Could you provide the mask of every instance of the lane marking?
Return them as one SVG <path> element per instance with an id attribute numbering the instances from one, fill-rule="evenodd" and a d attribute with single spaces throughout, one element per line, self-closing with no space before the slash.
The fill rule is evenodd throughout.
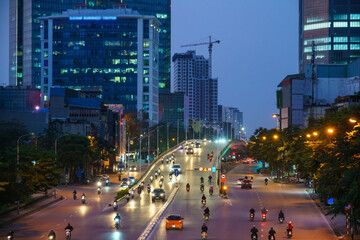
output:
<path id="1" fill-rule="evenodd" d="M 231 206 L 233 206 L 230 199 L 225 199 L 225 202 Z"/>

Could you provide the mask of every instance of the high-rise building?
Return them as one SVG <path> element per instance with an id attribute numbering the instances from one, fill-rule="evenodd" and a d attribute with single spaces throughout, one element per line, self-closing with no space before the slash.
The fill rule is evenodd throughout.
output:
<path id="1" fill-rule="evenodd" d="M 360 57 L 360 1 L 356 0 L 299 0 L 299 68 L 300 72 L 305 72 L 305 65 L 311 63 L 312 53 L 312 46 L 314 42 L 315 54 L 315 64 L 347 64 Z"/>
<path id="2" fill-rule="evenodd" d="M 14 86 L 26 85 L 35 88 L 40 88 L 41 82 L 41 56 L 40 51 L 41 47 L 40 42 L 40 22 L 39 17 L 54 15 L 59 14 L 68 9 L 73 9 L 75 4 L 86 1 L 82 0 L 25 0 L 10 0 L 10 21 L 9 25 L 10 29 L 9 40 L 10 44 L 9 49 L 9 85 Z M 128 7 L 138 11 L 143 15 L 152 15 L 158 18 L 161 23 L 160 29 L 159 58 L 159 84 L 160 92 L 170 92 L 170 71 L 171 61 L 170 57 L 171 47 L 171 0 L 122 0 Z M 121 0 L 86 0 L 87 4 L 83 7 L 98 9 L 114 8 L 112 7 Z"/>
<path id="3" fill-rule="evenodd" d="M 219 110 L 219 122 L 222 123 L 223 129 L 225 133 L 230 131 L 225 127 L 232 128 L 233 130 L 233 134 L 234 134 L 233 138 L 238 139 L 239 139 L 245 136 L 245 134 L 243 124 L 243 112 L 241 112 L 238 108 L 232 107 L 227 107 L 220 105 L 218 105 Z M 230 125 L 226 124 L 223 123 L 230 123 Z"/>
<path id="4" fill-rule="evenodd" d="M 186 126 L 185 125 L 188 121 L 188 106 L 189 108 L 188 101 L 189 103 L 188 98 L 184 93 L 176 92 L 178 93 L 160 93 L 159 96 L 159 109 L 160 107 L 159 115 L 161 116 L 159 119 L 160 122 L 168 122 L 175 123 L 180 120 L 182 126 Z"/>
<path id="5" fill-rule="evenodd" d="M 191 119 L 209 122 L 217 121 L 217 112 L 218 92 L 217 90 L 218 86 L 216 78 L 209 79 L 209 61 L 202 56 L 196 55 L 196 51 L 188 51 L 185 53 L 178 53 L 173 56 L 174 68 L 174 92 L 184 92 L 189 98 L 189 118 Z"/>
<path id="6" fill-rule="evenodd" d="M 158 47 L 160 22 L 153 16 L 141 15 L 136 11 L 118 6 L 120 8 L 103 10 L 85 9 L 71 9 L 64 12 L 60 15 L 53 15 L 40 18 L 41 24 L 41 84 L 42 102 L 46 108 L 50 99 L 49 89 L 54 86 L 65 87 L 76 90 L 83 90 L 89 88 L 102 90 L 102 99 L 105 104 L 123 104 L 126 111 L 134 110 L 144 113 L 143 118 L 148 119 L 150 125 L 158 122 L 158 63 L 159 55 Z"/>

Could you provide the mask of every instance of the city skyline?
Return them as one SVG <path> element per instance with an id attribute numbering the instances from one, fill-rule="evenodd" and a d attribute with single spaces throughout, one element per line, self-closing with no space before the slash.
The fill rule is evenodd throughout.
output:
<path id="1" fill-rule="evenodd" d="M 244 113 L 244 124 L 248 137 L 253 134 L 254 130 L 261 126 L 269 128 L 276 128 L 276 121 L 270 116 L 277 111 L 275 93 L 277 83 L 289 72 L 296 72 L 298 68 L 298 4 L 294 1 L 277 0 L 270 3 L 265 1 L 248 2 L 228 1 L 219 7 L 217 1 L 211 0 L 205 5 L 201 0 L 190 2 L 180 1 L 172 2 L 172 51 L 171 56 L 176 53 L 194 49 L 199 54 L 208 57 L 207 45 L 194 48 L 180 48 L 184 44 L 207 41 L 208 35 L 212 35 L 214 39 L 222 41 L 213 48 L 213 76 L 219 77 L 219 104 L 237 107 Z M 1 43 L 1 48 L 4 53 L 0 60 L 1 68 L 6 80 L 2 79 L 2 83 L 8 81 L 8 38 L 2 38 Z M 2 20 L 0 31 L 4 32 L 8 31 L 8 2 L 1 4 Z M 243 31 L 228 31 L 237 29 L 237 25 Z M 219 18 L 211 17 L 218 14 Z M 252 111 L 260 107 L 259 111 Z M 225 24 L 229 28 L 223 28 Z M 253 20 L 253 24 L 248 23 Z M 171 75 L 173 79 L 173 70 Z"/>

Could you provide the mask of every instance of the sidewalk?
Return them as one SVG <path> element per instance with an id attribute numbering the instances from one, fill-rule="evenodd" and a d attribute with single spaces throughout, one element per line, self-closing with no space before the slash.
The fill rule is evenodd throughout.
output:
<path id="1" fill-rule="evenodd" d="M 2 215 L 0 215 L 0 227 L 2 227 L 11 224 L 12 222 L 17 220 L 21 218 L 36 212 L 53 204 L 63 199 L 63 196 L 57 196 L 56 200 L 54 197 L 50 192 L 49 196 L 39 200 L 35 200 L 35 201 L 24 206 L 25 205 L 20 205 L 19 214 L 17 214 L 17 210 L 16 209 L 6 213 Z M 40 195 L 44 196 L 44 194 L 35 194 L 31 196 L 33 199 L 41 197 L 40 196 Z"/>

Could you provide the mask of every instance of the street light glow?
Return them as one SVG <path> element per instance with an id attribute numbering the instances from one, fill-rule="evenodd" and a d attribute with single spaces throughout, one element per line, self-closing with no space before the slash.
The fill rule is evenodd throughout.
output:
<path id="1" fill-rule="evenodd" d="M 350 123 L 357 123 L 357 119 L 353 117 L 352 116 L 349 120 Z"/>
<path id="2" fill-rule="evenodd" d="M 266 140 L 266 136 L 263 136 L 263 140 Z"/>
<path id="3" fill-rule="evenodd" d="M 306 137 L 309 138 L 311 137 L 311 134 L 307 134 Z"/>
<path id="4" fill-rule="evenodd" d="M 314 137 L 315 136 L 318 136 L 318 132 L 313 132 Z"/>
<path id="5" fill-rule="evenodd" d="M 274 118 L 279 117 L 279 114 L 273 114 L 272 117 Z"/>
<path id="6" fill-rule="evenodd" d="M 273 135 L 274 139 L 278 139 L 278 135 L 274 135 L 274 137 Z"/>
<path id="7" fill-rule="evenodd" d="M 334 133 L 334 129 L 333 128 L 329 128 L 328 127 L 327 132 L 331 134 Z"/>

